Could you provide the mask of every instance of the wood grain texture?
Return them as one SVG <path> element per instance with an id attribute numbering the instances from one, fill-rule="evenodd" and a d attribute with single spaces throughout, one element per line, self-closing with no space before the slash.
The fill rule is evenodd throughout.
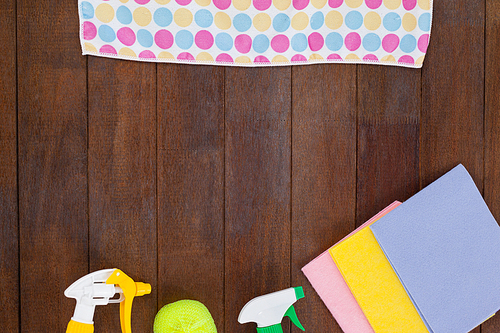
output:
<path id="1" fill-rule="evenodd" d="M 291 280 L 290 269 L 291 151 L 291 71 L 289 67 L 275 68 L 227 68 L 225 84 L 225 140 L 225 178 L 225 218 L 226 222 L 225 241 L 225 332 L 255 332 L 255 324 L 240 325 L 237 320 L 240 311 L 247 301 L 257 296 L 290 287 Z M 286 333 L 289 329 L 288 322 L 284 321 L 283 329 Z"/>
<path id="2" fill-rule="evenodd" d="M 500 54 L 500 2 L 496 0 L 486 0 L 486 16 L 485 75 L 485 155 L 484 194 L 485 200 L 495 218 L 500 222 L 500 168 L 497 168 L 500 164 L 500 70 L 498 54 Z M 481 333 L 495 333 L 500 331 L 500 316 L 497 314 L 482 325 Z"/>
<path id="3" fill-rule="evenodd" d="M 136 281 L 150 283 L 153 289 L 151 294 L 135 299 L 132 311 L 132 330 L 136 332 L 150 332 L 156 312 L 157 262 L 156 167 L 156 65 L 90 57 L 88 61 L 89 116 L 89 213 L 90 271 L 108 268 L 119 268 Z M 119 305 L 109 305 L 104 307 L 97 307 L 95 315 L 95 330 L 101 332 L 120 332 Z"/>
<path id="4" fill-rule="evenodd" d="M 158 65 L 158 207 L 159 221 L 158 270 L 159 292 L 158 307 L 183 299 L 195 299 L 205 304 L 214 318 L 218 332 L 224 332 L 224 141 L 224 68 L 208 66 L 170 65 Z"/>
<path id="5" fill-rule="evenodd" d="M 75 301 L 64 297 L 63 292 L 71 283 L 88 272 L 87 170 L 87 126 L 86 61 L 82 56 L 78 38 L 77 2 L 60 0 L 50 2 L 18 0 L 18 49 L 19 167 L 19 194 L 21 294 L 21 332 L 64 332 L 73 312 Z"/>
<path id="6" fill-rule="evenodd" d="M 0 17 L 0 45 L 2 45 L 2 55 L 0 59 L 0 280 L 6 288 L 0 288 L 0 302 L 1 306 L 0 317 L 0 323 L 4 332 L 19 332 L 19 259 L 18 242 L 19 238 L 18 229 L 17 174 L 17 142 L 16 59 L 16 1 L 9 0 L 2 3 L 2 13 Z"/>
<path id="7" fill-rule="evenodd" d="M 419 135 L 421 100 L 421 70 L 394 67 L 386 68 L 379 66 L 358 66 L 358 144 L 357 167 L 357 227 L 365 222 L 395 200 L 404 201 L 419 190 Z"/>
<path id="8" fill-rule="evenodd" d="M 299 319 L 308 332 L 343 332 L 301 271 L 302 267 L 354 229 L 356 193 L 356 66 L 348 65 L 314 65 L 293 68 L 292 105 L 292 153 L 292 286 L 303 286 L 306 297 L 295 304 Z M 342 81 L 331 80 L 332 77 L 343 77 Z M 291 331 L 300 332 L 295 326 Z M 320 87 L 315 90 L 310 87 Z"/>

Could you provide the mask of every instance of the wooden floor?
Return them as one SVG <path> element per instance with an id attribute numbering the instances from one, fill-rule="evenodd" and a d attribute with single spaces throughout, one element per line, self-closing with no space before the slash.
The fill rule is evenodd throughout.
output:
<path id="1" fill-rule="evenodd" d="M 133 333 L 151 332 L 156 310 L 170 302 L 186 298 L 201 300 L 213 314 L 219 333 L 255 332 L 255 325 L 239 325 L 236 318 L 242 306 L 252 297 L 292 286 L 304 286 L 306 297 L 295 305 L 306 332 L 342 332 L 299 269 L 309 261 L 394 200 L 405 200 L 458 163 L 466 165 L 496 218 L 500 219 L 500 6 L 499 0 L 436 0 L 430 48 L 422 70 L 370 65 L 318 65 L 272 68 L 229 68 L 210 66 L 152 64 L 81 56 L 76 0 L 2 0 L 0 12 L 0 282 L 0 326 L 3 332 L 64 332 L 75 304 L 62 293 L 77 278 L 101 268 L 119 267 L 135 279 L 153 284 L 153 293 L 133 301 Z M 119 332 L 119 306 L 111 305 L 95 309 L 96 332 Z M 473 332 L 499 333 L 500 316 L 495 317 Z M 284 330 L 290 331 L 289 321 L 285 319 Z"/>

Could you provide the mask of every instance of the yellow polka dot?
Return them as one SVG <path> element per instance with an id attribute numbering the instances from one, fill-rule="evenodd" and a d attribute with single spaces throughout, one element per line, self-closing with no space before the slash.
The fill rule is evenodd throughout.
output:
<path id="1" fill-rule="evenodd" d="M 355 54 L 351 53 L 352 54 L 348 54 L 345 58 L 345 60 L 352 61 L 357 61 L 361 59 Z"/>
<path id="2" fill-rule="evenodd" d="M 302 12 L 298 12 L 292 19 L 292 28 L 296 30 L 302 30 L 306 28 L 308 26 L 309 22 L 309 17 L 306 13 Z"/>
<path id="3" fill-rule="evenodd" d="M 240 56 L 235 59 L 236 64 L 237 63 L 251 63 L 251 61 L 249 57 L 245 56 Z"/>
<path id="4" fill-rule="evenodd" d="M 363 0 L 345 0 L 346 5 L 351 8 L 358 8 L 363 2 Z"/>
<path id="5" fill-rule="evenodd" d="M 137 57 L 136 53 L 132 50 L 126 47 L 122 47 L 118 53 L 120 55 L 133 57 Z"/>
<path id="6" fill-rule="evenodd" d="M 343 17 L 341 13 L 337 11 L 331 11 L 326 15 L 325 19 L 325 23 L 327 27 L 333 30 L 335 30 L 341 27 L 343 23 Z"/>
<path id="7" fill-rule="evenodd" d="M 134 10 L 133 14 L 134 20 L 138 25 L 143 27 L 148 25 L 151 21 L 152 17 L 151 13 L 147 8 L 143 7 L 138 7 L 138 8 Z"/>
<path id="8" fill-rule="evenodd" d="M 421 9 L 426 10 L 430 10 L 430 0 L 418 0 L 418 4 Z"/>
<path id="9" fill-rule="evenodd" d="M 213 57 L 208 53 L 206 52 L 202 52 L 198 54 L 196 58 L 197 61 L 214 61 Z"/>
<path id="10" fill-rule="evenodd" d="M 403 17 L 402 22 L 403 27 L 407 32 L 414 30 L 417 24 L 417 20 L 416 20 L 415 16 L 410 13 L 406 13 Z"/>
<path id="11" fill-rule="evenodd" d="M 273 0 L 273 3 L 276 8 L 281 11 L 283 11 L 287 9 L 291 4 L 291 0 Z"/>
<path id="12" fill-rule="evenodd" d="M 365 15 L 364 22 L 365 27 L 369 30 L 375 30 L 379 28 L 381 24 L 381 18 L 379 14 L 375 12 L 371 11 L 373 12 L 369 12 Z"/>
<path id="13" fill-rule="evenodd" d="M 207 6 L 211 4 L 211 0 L 195 0 L 198 5 L 203 6 Z"/>
<path id="14" fill-rule="evenodd" d="M 171 1 L 169 0 L 154 0 L 159 4 L 164 5 L 169 3 Z"/>
<path id="15" fill-rule="evenodd" d="M 129 0 L 120 0 L 120 2 L 125 3 L 129 2 L 127 1 Z"/>
<path id="16" fill-rule="evenodd" d="M 233 0 L 232 3 L 235 8 L 241 11 L 245 10 L 249 8 L 251 4 L 251 0 Z"/>
<path id="17" fill-rule="evenodd" d="M 165 59 L 175 59 L 173 55 L 171 53 L 164 51 L 158 54 L 158 58 Z"/>
<path id="18" fill-rule="evenodd" d="M 95 46 L 90 43 L 86 42 L 84 45 L 86 51 L 94 53 L 97 53 L 98 52 Z"/>
<path id="19" fill-rule="evenodd" d="M 96 7 L 95 13 L 96 17 L 103 23 L 107 23 L 111 22 L 114 17 L 114 10 L 112 6 L 108 4 L 104 3 L 102 3 Z"/>
<path id="20" fill-rule="evenodd" d="M 174 14 L 174 20 L 177 25 L 181 27 L 185 27 L 189 26 L 192 22 L 193 20 L 193 16 L 190 10 L 189 10 L 185 8 L 181 8 L 177 10 L 176 10 Z"/>
<path id="21" fill-rule="evenodd" d="M 392 10 L 399 8 L 401 5 L 401 0 L 383 0 L 384 5 L 389 9 L 394 9 Z"/>
<path id="22" fill-rule="evenodd" d="M 281 55 L 278 55 L 276 56 L 272 59 L 273 64 L 274 63 L 278 63 L 289 62 L 289 60 L 285 57 Z"/>
<path id="23" fill-rule="evenodd" d="M 396 62 L 395 58 L 391 55 L 387 55 L 381 58 L 382 63 L 383 62 Z"/>
<path id="24" fill-rule="evenodd" d="M 231 26 L 231 20 L 228 14 L 227 14 L 223 12 L 219 12 L 215 14 L 214 20 L 215 24 L 219 29 L 226 30 L 230 28 Z"/>
<path id="25" fill-rule="evenodd" d="M 425 56 L 423 56 L 419 57 L 416 61 L 415 64 L 419 65 L 423 64 L 423 63 Z"/>
<path id="26" fill-rule="evenodd" d="M 326 5 L 327 1 L 328 0 L 311 0 L 312 5 L 316 8 L 319 9 L 321 9 Z"/>
<path id="27" fill-rule="evenodd" d="M 324 59 L 321 55 L 317 54 L 311 54 L 309 58 L 309 61 L 314 60 L 324 60 Z"/>
<path id="28" fill-rule="evenodd" d="M 261 32 L 266 31 L 271 25 L 271 19 L 269 15 L 265 13 L 258 13 L 253 19 L 253 24 L 256 29 Z"/>

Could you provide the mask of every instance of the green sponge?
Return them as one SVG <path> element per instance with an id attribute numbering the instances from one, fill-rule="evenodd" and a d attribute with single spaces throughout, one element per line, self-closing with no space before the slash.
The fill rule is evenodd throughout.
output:
<path id="1" fill-rule="evenodd" d="M 200 302 L 193 300 L 180 300 L 166 305 L 160 309 L 155 318 L 153 329 L 154 333 L 217 333 L 216 327 L 213 319 L 208 309 Z"/>

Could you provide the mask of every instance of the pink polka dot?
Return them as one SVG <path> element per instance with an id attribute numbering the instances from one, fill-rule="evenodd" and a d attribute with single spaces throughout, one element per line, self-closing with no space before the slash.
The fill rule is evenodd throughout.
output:
<path id="1" fill-rule="evenodd" d="M 133 30 L 127 27 L 123 27 L 117 31 L 117 37 L 119 41 L 123 44 L 127 46 L 130 46 L 134 44 L 136 40 L 136 38 L 135 34 Z"/>
<path id="2" fill-rule="evenodd" d="M 293 0 L 293 7 L 298 10 L 301 10 L 305 8 L 309 4 L 309 0 Z"/>
<path id="3" fill-rule="evenodd" d="M 231 63 L 233 63 L 234 62 L 232 58 L 229 54 L 224 53 L 220 53 L 216 58 L 216 62 Z"/>
<path id="4" fill-rule="evenodd" d="M 415 63 L 414 59 L 410 56 L 409 55 L 405 55 L 405 56 L 400 57 L 398 61 L 400 63 L 410 64 L 414 64 Z"/>
<path id="5" fill-rule="evenodd" d="M 272 4 L 272 0 L 253 0 L 253 4 L 256 9 L 262 11 L 268 9 L 271 5 Z"/>
<path id="6" fill-rule="evenodd" d="M 243 35 L 239 35 L 235 38 L 235 42 L 234 42 L 236 50 L 241 53 L 245 54 L 249 52 L 251 48 L 252 42 L 252 41 L 251 37 L 245 34 L 241 34 Z"/>
<path id="7" fill-rule="evenodd" d="M 283 52 L 287 51 L 290 45 L 289 38 L 282 34 L 274 37 L 271 41 L 271 46 L 273 50 L 279 53 L 283 53 Z"/>
<path id="8" fill-rule="evenodd" d="M 270 63 L 270 61 L 264 56 L 260 55 L 258 56 L 254 59 L 254 63 Z"/>
<path id="9" fill-rule="evenodd" d="M 307 62 L 307 58 L 305 56 L 298 54 L 296 55 L 295 55 L 291 58 L 291 62 Z"/>
<path id="10" fill-rule="evenodd" d="M 369 55 L 365 55 L 363 58 L 363 60 L 368 61 L 379 61 L 379 59 L 377 58 L 378 57 L 372 54 L 367 54 Z"/>
<path id="11" fill-rule="evenodd" d="M 116 55 L 117 53 L 116 49 L 110 45 L 105 45 L 101 47 L 99 51 L 101 53 L 108 54 L 112 54 Z"/>
<path id="12" fill-rule="evenodd" d="M 382 0 L 365 0 L 366 5 L 371 9 L 376 9 L 380 7 L 382 3 Z"/>
<path id="13" fill-rule="evenodd" d="M 150 0 L 135 0 L 135 2 L 141 5 L 147 4 Z"/>
<path id="14" fill-rule="evenodd" d="M 83 28 L 82 26 L 83 32 L 83 38 L 86 40 L 91 40 L 95 38 L 97 34 L 97 30 L 94 24 L 88 21 L 87 21 L 83 23 Z"/>
<path id="15" fill-rule="evenodd" d="M 310 34 L 308 38 L 308 40 L 309 46 L 312 51 L 316 51 L 320 50 L 323 46 L 324 44 L 324 40 L 321 34 L 317 32 L 313 32 L 315 33 Z"/>
<path id="16" fill-rule="evenodd" d="M 214 39 L 212 35 L 209 31 L 205 30 L 201 30 L 196 34 L 195 39 L 195 44 L 201 49 L 206 50 L 213 46 L 214 40 Z"/>
<path id="17" fill-rule="evenodd" d="M 427 50 L 429 42 L 429 34 L 425 34 L 421 36 L 418 41 L 418 48 L 421 52 L 425 53 Z"/>
<path id="18" fill-rule="evenodd" d="M 171 47 L 173 45 L 174 39 L 172 34 L 167 30 L 162 29 L 164 30 L 159 30 L 155 35 L 154 39 L 157 46 L 163 49 L 167 49 Z"/>
<path id="19" fill-rule="evenodd" d="M 341 61 L 343 60 L 341 56 L 337 54 L 330 54 L 327 58 L 327 60 Z"/>
<path id="20" fill-rule="evenodd" d="M 388 34 L 383 38 L 382 43 L 383 49 L 387 52 L 391 53 L 392 52 L 398 47 L 399 43 L 399 38 L 397 35 L 393 34 Z"/>
<path id="21" fill-rule="evenodd" d="M 156 58 L 153 52 L 148 50 L 146 50 L 144 51 L 139 54 L 139 58 L 150 59 L 154 59 Z"/>
<path id="22" fill-rule="evenodd" d="M 411 10 L 415 8 L 417 3 L 417 0 L 402 0 L 403 6 L 406 10 Z"/>
<path id="23" fill-rule="evenodd" d="M 329 0 L 328 3 L 331 8 L 336 8 L 340 7 L 343 3 L 343 0 Z"/>
<path id="24" fill-rule="evenodd" d="M 190 53 L 186 52 L 183 52 L 179 54 L 177 58 L 178 60 L 189 61 L 195 61 L 195 58 Z"/>
<path id="25" fill-rule="evenodd" d="M 191 1 L 192 0 L 175 0 L 179 5 L 184 6 L 188 5 Z"/>
<path id="26" fill-rule="evenodd" d="M 354 51 L 356 50 L 360 47 L 361 43 L 361 38 L 359 34 L 354 32 L 350 33 L 345 37 L 345 44 L 346 48 L 350 51 Z"/>
<path id="27" fill-rule="evenodd" d="M 231 0 L 213 0 L 214 5 L 219 9 L 222 10 L 228 9 L 231 4 Z"/>

